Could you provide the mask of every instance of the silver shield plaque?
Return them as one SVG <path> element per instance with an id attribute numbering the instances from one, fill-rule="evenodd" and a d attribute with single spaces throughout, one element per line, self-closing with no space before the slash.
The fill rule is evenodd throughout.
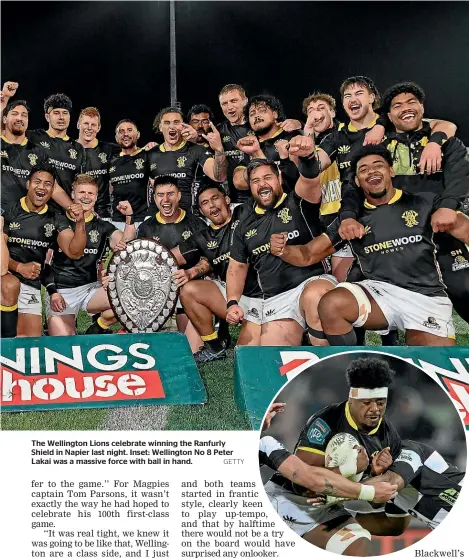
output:
<path id="1" fill-rule="evenodd" d="M 172 273 L 178 270 L 174 258 L 170 252 L 156 241 L 148 239 L 137 239 L 128 243 L 126 249 L 115 253 L 111 259 L 108 269 L 109 280 L 108 291 L 109 300 L 117 318 L 127 331 L 133 333 L 148 333 L 155 332 L 161 329 L 174 310 L 177 299 L 177 287 L 172 278 Z"/>

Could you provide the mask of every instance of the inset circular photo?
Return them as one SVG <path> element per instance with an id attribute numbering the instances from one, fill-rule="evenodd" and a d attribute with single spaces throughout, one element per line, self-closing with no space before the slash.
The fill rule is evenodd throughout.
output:
<path id="1" fill-rule="evenodd" d="M 336 355 L 323 359 L 294 378 L 283 387 L 266 411 L 262 427 L 259 451 L 260 471 L 268 499 L 287 527 L 308 542 L 331 553 L 353 556 L 379 556 L 403 549 L 422 539 L 442 522 L 456 505 L 464 479 L 467 453 L 465 432 L 460 415 L 446 392 L 422 370 L 403 359 L 389 355 L 363 351 Z"/>

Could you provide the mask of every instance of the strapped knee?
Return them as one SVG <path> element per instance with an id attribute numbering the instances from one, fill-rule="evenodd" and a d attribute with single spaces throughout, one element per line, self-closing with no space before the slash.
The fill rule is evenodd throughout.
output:
<path id="1" fill-rule="evenodd" d="M 355 327 L 362 327 L 366 322 L 371 311 L 371 303 L 363 289 L 363 288 L 356 284 L 347 282 L 337 284 L 336 288 L 341 287 L 346 289 L 353 295 L 357 302 L 358 306 L 358 317 L 352 325 Z"/>
<path id="2" fill-rule="evenodd" d="M 360 538 L 366 538 L 371 541 L 371 533 L 357 523 L 353 523 L 347 525 L 339 530 L 331 537 L 327 543 L 325 550 L 338 554 L 343 554 L 346 549 Z"/>

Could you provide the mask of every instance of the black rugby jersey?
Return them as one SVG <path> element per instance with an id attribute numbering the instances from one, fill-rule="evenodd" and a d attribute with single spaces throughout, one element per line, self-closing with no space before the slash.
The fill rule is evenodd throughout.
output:
<path id="1" fill-rule="evenodd" d="M 1 204 L 4 209 L 17 202 L 26 195 L 27 189 L 26 183 L 32 168 L 37 165 L 46 163 L 49 160 L 43 148 L 33 145 L 27 138 L 20 144 L 15 144 L 10 142 L 2 135 L 0 144 L 2 169 L 1 180 Z"/>
<path id="2" fill-rule="evenodd" d="M 368 432 L 360 430 L 350 414 L 348 400 L 337 404 L 330 405 L 313 414 L 308 420 L 301 431 L 293 453 L 301 450 L 317 454 L 324 455 L 329 442 L 334 435 L 341 433 L 347 433 L 353 435 L 360 445 L 364 447 L 368 455 L 370 463 L 364 474 L 370 474 L 372 458 L 381 450 L 389 447 L 393 460 L 397 458 L 401 451 L 401 440 L 399 434 L 391 423 L 384 418 L 381 419 L 376 427 Z M 304 487 L 292 483 L 279 474 L 272 476 L 272 481 L 296 493 L 301 494 L 305 491 Z"/>
<path id="3" fill-rule="evenodd" d="M 324 262 L 305 267 L 297 267 L 287 263 L 280 258 L 270 253 L 270 236 L 275 233 L 288 232 L 287 244 L 294 245 L 307 243 L 322 232 L 319 221 L 319 204 L 312 204 L 301 198 L 294 191 L 289 194 L 284 193 L 273 209 L 263 210 L 257 205 L 246 214 L 235 231 L 231 253 L 231 258 L 241 263 L 248 263 L 257 271 L 259 283 L 265 298 L 269 298 L 294 288 L 307 279 L 328 272 L 328 264 Z"/>
<path id="4" fill-rule="evenodd" d="M 403 515 L 403 512 L 419 519 L 432 529 L 436 528 L 451 510 L 459 496 L 465 473 L 450 463 L 433 448 L 425 444 L 405 439 L 402 443 L 402 451 L 398 457 L 391 466 L 390 470 L 400 475 L 404 480 L 406 487 L 400 491 L 393 501 L 386 504 L 385 511 L 388 516 Z"/>
<path id="5" fill-rule="evenodd" d="M 361 239 L 355 239 L 350 242 L 352 249 L 358 260 L 363 276 L 367 279 L 386 282 L 408 290 L 430 296 L 446 296 L 444 283 L 441 278 L 440 269 L 436 260 L 436 247 L 433 241 L 433 232 L 431 227 L 432 203 L 425 195 L 415 195 L 396 189 L 393 197 L 387 205 L 373 206 L 366 201 L 359 221 L 365 228 L 365 236 Z M 338 232 L 338 219 L 328 229 L 326 233 L 334 244 L 341 241 Z"/>
<path id="6" fill-rule="evenodd" d="M 110 143 L 103 142 L 96 140 L 93 146 L 85 149 L 86 156 L 86 160 L 84 168 L 84 172 L 92 176 L 98 185 L 98 195 L 94 210 L 101 218 L 106 217 L 111 217 L 111 206 L 109 188 L 109 173 L 110 161 L 120 153 L 120 146 Z"/>
<path id="7" fill-rule="evenodd" d="M 132 154 L 119 154 L 112 158 L 109 167 L 109 176 L 112 220 L 116 222 L 125 222 L 126 217 L 117 210 L 117 206 L 120 201 L 129 201 L 133 209 L 134 221 L 138 222 L 143 220 L 148 210 L 148 198 L 150 167 L 148 160 L 149 153 L 138 147 Z"/>
<path id="8" fill-rule="evenodd" d="M 181 214 L 175 222 L 170 223 L 165 221 L 159 211 L 152 217 L 145 220 L 140 226 L 138 230 L 138 238 L 152 238 L 170 250 L 174 248 L 194 235 L 207 228 L 207 226 L 202 220 L 188 212 L 181 209 Z"/>
<path id="9" fill-rule="evenodd" d="M 246 210 L 245 206 L 239 205 L 232 210 L 232 216 L 230 221 L 224 225 L 219 227 L 211 225 L 182 243 L 179 247 L 181 254 L 187 259 L 193 260 L 195 256 L 198 259 L 202 256 L 208 260 L 214 272 L 222 281 L 226 281 L 226 277 L 233 240 L 234 232 L 238 226 Z M 259 299 L 262 295 L 257 279 L 257 273 L 250 267 L 247 275 L 243 295 Z"/>
<path id="10" fill-rule="evenodd" d="M 67 219 L 61 214 L 51 211 L 47 205 L 38 213 L 29 211 L 24 197 L 21 200 L 3 212 L 4 222 L 4 232 L 8 237 L 8 247 L 11 259 L 21 263 L 38 262 L 44 267 L 47 250 L 54 245 L 60 232 L 71 228 Z M 41 284 L 40 278 L 33 280 L 27 279 L 19 274 L 11 272 L 23 283 L 39 289 Z"/>
<path id="11" fill-rule="evenodd" d="M 76 141 L 66 136 L 64 138 L 51 136 L 47 131 L 38 129 L 27 133 L 30 140 L 33 144 L 42 147 L 48 155 L 48 161 L 56 170 L 59 184 L 70 197 L 71 194 L 73 181 L 76 175 L 82 173 L 85 166 L 86 155 L 83 146 Z"/>
<path id="12" fill-rule="evenodd" d="M 277 440 L 270 436 L 263 436 L 259 442 L 259 462 L 261 466 L 265 465 L 277 471 L 281 464 L 292 454 Z"/>
<path id="13" fill-rule="evenodd" d="M 174 150 L 166 151 L 164 144 L 157 146 L 148 152 L 148 158 L 151 178 L 157 178 L 158 176 L 167 175 L 172 176 L 178 179 L 178 183 L 181 194 L 180 207 L 186 210 L 190 210 L 192 205 L 192 189 L 198 165 L 203 166 L 207 160 L 214 157 L 213 151 L 209 148 L 189 142 L 183 141 Z M 153 191 L 151 188 L 150 195 L 151 204 L 154 208 Z"/>
<path id="14" fill-rule="evenodd" d="M 297 166 L 289 159 L 281 160 L 275 144 L 280 140 L 289 140 L 298 135 L 301 135 L 301 131 L 287 132 L 280 128 L 271 138 L 265 139 L 258 138 L 260 146 L 267 159 L 275 161 L 278 164 L 282 174 L 283 182 L 283 188 L 287 193 L 294 190 L 296 183 L 300 176 Z"/>
<path id="15" fill-rule="evenodd" d="M 254 133 L 250 127 L 249 123 L 236 125 L 232 125 L 227 119 L 216 126 L 221 136 L 225 154 L 228 160 L 228 167 L 227 176 L 230 198 L 233 203 L 243 203 L 248 199 L 252 198 L 251 194 L 249 189 L 245 190 L 239 190 L 234 187 L 233 180 L 233 175 L 234 171 L 238 166 L 242 166 L 246 167 L 249 162 L 249 156 L 237 148 L 237 142 L 242 138 Z"/>
<path id="16" fill-rule="evenodd" d="M 106 251 L 109 246 L 109 241 L 112 234 L 116 229 L 112 223 L 105 221 L 94 215 L 91 215 L 85 219 L 85 226 L 87 238 L 83 256 L 78 259 L 71 259 L 57 246 L 54 247 L 54 256 L 51 264 L 55 279 L 55 282 L 58 288 L 69 288 L 82 286 L 96 282 L 98 277 L 97 268 Z M 66 215 L 70 228 L 75 232 L 76 223 L 68 214 Z"/>

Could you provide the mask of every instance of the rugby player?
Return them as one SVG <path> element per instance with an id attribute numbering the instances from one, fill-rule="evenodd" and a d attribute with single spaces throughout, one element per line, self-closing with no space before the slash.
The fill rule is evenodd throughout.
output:
<path id="1" fill-rule="evenodd" d="M 344 497 L 354 499 L 372 501 L 376 503 L 385 502 L 390 499 L 389 494 L 395 495 L 397 485 L 376 482 L 372 484 L 375 491 L 369 492 L 369 488 L 349 480 L 326 468 L 309 466 L 296 456 L 292 455 L 280 442 L 271 436 L 263 436 L 259 442 L 259 462 L 261 466 L 265 465 L 280 473 L 286 478 L 312 491 L 328 496 Z M 270 421 L 273 415 L 283 410 L 285 403 L 274 403 L 271 407 L 264 422 L 262 429 L 266 430 L 270 425 Z"/>
<path id="2" fill-rule="evenodd" d="M 264 158 L 275 161 L 281 170 L 284 184 L 284 189 L 287 193 L 293 190 L 299 177 L 299 173 L 296 164 L 289 158 L 288 151 L 279 149 L 294 136 L 299 135 L 297 131 L 287 132 L 280 124 L 285 118 L 281 102 L 272 95 L 258 95 L 250 99 L 246 107 L 246 112 L 251 128 L 255 133 L 240 139 L 237 144 L 238 148 L 245 153 L 252 159 Z M 234 170 L 233 181 L 237 189 L 248 188 L 246 177 L 246 166 L 240 165 Z"/>
<path id="3" fill-rule="evenodd" d="M 67 132 L 70 122 L 72 103 L 69 97 L 62 93 L 58 93 L 49 96 L 44 102 L 44 108 L 45 118 L 48 123 L 48 130 L 39 129 L 33 130 L 29 133 L 29 138 L 32 143 L 45 149 L 49 157 L 48 161 L 57 171 L 57 181 L 70 197 L 74 177 L 81 172 L 85 164 L 85 152 L 83 146 L 68 136 Z"/>
<path id="4" fill-rule="evenodd" d="M 44 148 L 33 144 L 26 136 L 28 125 L 30 109 L 26 101 L 22 100 L 17 100 L 7 105 L 3 113 L 4 129 L 0 144 L 2 166 L 1 187 L 1 204 L 4 209 L 14 204 L 27 194 L 26 181 L 33 167 L 47 162 L 48 156 Z M 72 204 L 71 199 L 56 182 L 53 194 L 53 198 L 61 207 L 66 208 Z"/>
<path id="5" fill-rule="evenodd" d="M 366 514 L 359 513 L 356 517 L 360 524 L 366 528 L 374 535 L 384 536 L 401 534 L 407 527 L 412 516 L 417 518 L 431 529 L 435 529 L 452 509 L 458 498 L 464 479 L 465 473 L 450 463 L 434 448 L 426 444 L 409 440 L 403 440 L 401 452 L 386 472 L 370 479 L 365 483 L 372 485 L 376 482 L 387 481 L 397 486 L 398 493 L 390 502 L 386 503 L 383 511 Z"/>
<path id="6" fill-rule="evenodd" d="M 109 326 L 116 322 L 106 291 L 98 280 L 98 267 L 109 246 L 112 250 L 125 249 L 125 243 L 135 238 L 136 233 L 132 215 L 133 211 L 129 201 L 121 201 L 117 209 L 126 217 L 126 224 L 123 233 L 110 223 L 98 217 L 94 212 L 99 190 L 98 184 L 91 175 L 81 174 L 75 178 L 72 188 L 72 196 L 75 203 L 83 206 L 86 235 L 86 245 L 83 256 L 78 259 L 72 259 L 60 247 L 56 247 L 51 266 L 54 277 L 55 288 L 49 289 L 49 295 L 55 290 L 62 298 L 55 302 L 48 296 L 46 300 L 46 313 L 49 335 L 60 336 L 76 335 L 75 320 L 81 310 L 93 314 L 104 312 L 86 333 L 99 333 L 109 331 Z M 72 230 L 76 230 L 79 225 L 74 216 L 67 210 L 66 217 Z"/>
<path id="7" fill-rule="evenodd" d="M 363 191 L 366 199 L 359 222 L 364 234 L 350 242 L 365 279 L 355 283 L 342 283 L 322 298 L 319 304 L 319 314 L 329 345 L 355 345 L 357 340 L 352 325 L 379 330 L 400 328 L 405 330 L 408 345 L 455 345 L 455 340 L 452 319 L 452 305 L 447 295 L 435 257 L 431 219 L 435 207 L 433 196 L 417 195 L 394 188 L 391 153 L 383 145 L 370 145 L 361 148 L 351 166 L 356 176 L 356 183 Z M 322 236 L 305 246 L 286 246 L 286 234 L 281 234 L 271 238 L 271 251 L 292 265 L 308 266 L 334 252 L 334 244 L 340 242 L 337 219 Z M 459 212 L 455 220 L 455 226 L 447 232 L 466 243 L 469 238 L 469 219 Z"/>
<path id="8" fill-rule="evenodd" d="M 307 326 L 312 344 L 326 344 L 317 312 L 317 305 L 322 295 L 335 286 L 338 281 L 328 273 L 329 268 L 327 262 L 317 263 L 305 268 L 296 267 L 274 257 L 270 252 L 270 238 L 273 233 L 287 231 L 288 240 L 293 244 L 300 244 L 321 234 L 321 226 L 319 220 L 319 208 L 321 193 L 319 180 L 298 180 L 294 190 L 288 194 L 282 189 L 283 181 L 276 162 L 265 159 L 255 159 L 248 164 L 247 171 L 251 192 L 256 204 L 244 217 L 235 231 L 227 277 L 228 323 L 236 323 L 244 317 L 244 311 L 237 302 L 242 294 L 248 269 L 253 268 L 257 272 L 259 284 L 264 296 L 261 336 L 261 345 L 300 346 L 304 330 Z M 297 136 L 290 141 L 290 151 L 304 160 L 314 152 L 314 141 L 308 136 Z"/>
<path id="9" fill-rule="evenodd" d="M 155 215 L 145 220 L 139 228 L 138 238 L 152 238 L 170 250 L 174 248 L 206 228 L 206 224 L 200 219 L 180 207 L 181 193 L 178 183 L 178 179 L 171 176 L 160 176 L 155 179 L 154 186 L 154 200 L 158 210 Z M 187 334 L 191 347 L 199 347 L 204 344 L 190 325 L 180 302 L 178 300 L 176 319 L 179 331 Z"/>
<path id="10" fill-rule="evenodd" d="M 126 218 L 119 210 L 118 207 L 121 201 L 129 201 L 134 211 L 133 219 L 137 230 L 147 214 L 148 206 L 150 167 L 148 160 L 148 152 L 137 146 L 140 135 L 136 124 L 131 119 L 123 119 L 116 125 L 116 142 L 121 148 L 121 152 L 110 160 L 109 174 L 111 205 L 111 220 L 113 225 L 120 230 L 124 231 Z"/>
<path id="11" fill-rule="evenodd" d="M 27 195 L 4 212 L 3 231 L 8 244 L 10 258 L 9 263 L 10 275 L 5 276 L 2 281 L 2 337 L 27 336 L 42 336 L 41 280 L 45 283 L 45 278 L 42 273 L 47 251 L 55 242 L 70 259 L 78 259 L 83 255 L 86 242 L 86 233 L 84 220 L 83 207 L 76 202 L 67 209 L 78 225 L 73 232 L 69 223 L 62 214 L 52 212 L 47 205 L 52 195 L 55 182 L 55 168 L 45 164 L 33 168 L 27 182 Z M 57 297 L 57 293 L 49 290 L 51 295 Z"/>
<path id="12" fill-rule="evenodd" d="M 159 131 L 163 134 L 164 140 L 162 144 L 148 152 L 152 179 L 162 175 L 169 175 L 177 177 L 181 194 L 180 208 L 189 211 L 194 202 L 192 198 L 192 188 L 197 168 L 200 165 L 207 176 L 216 182 L 223 182 L 227 175 L 227 163 L 220 135 L 214 124 L 210 123 L 211 132 L 202 135 L 211 149 L 186 141 L 183 136 L 190 133 L 197 134 L 191 125 L 183 123 L 183 113 L 177 108 L 168 107 L 161 110 L 156 117 L 153 126 L 155 131 Z"/>
<path id="13" fill-rule="evenodd" d="M 109 190 L 109 168 L 111 159 L 119 154 L 120 148 L 115 144 L 103 142 L 97 139 L 97 135 L 101 129 L 101 118 L 99 110 L 94 107 L 85 107 L 80 113 L 77 125 L 79 132 L 78 142 L 84 147 L 86 154 L 86 160 L 84 168 L 84 172 L 92 177 L 98 185 L 98 197 L 94 210 L 99 217 L 109 219 L 111 216 L 111 206 Z"/>
<path id="14" fill-rule="evenodd" d="M 226 345 L 215 330 L 213 323 L 213 315 L 224 319 L 227 312 L 227 302 L 225 282 L 233 235 L 242 218 L 244 208 L 238 205 L 231 210 L 229 200 L 221 185 L 205 185 L 199 191 L 198 202 L 201 214 L 210 220 L 210 226 L 182 242 L 173 252 L 179 264 L 183 265 L 198 262 L 189 269 L 182 269 L 176 273 L 175 278 L 181 288 L 180 297 L 186 313 L 204 342 L 204 347 L 194 355 L 196 362 L 200 363 L 226 357 Z M 238 341 L 238 345 L 259 345 L 260 327 L 262 312 L 262 299 L 255 272 L 253 270 L 248 275 L 238 303 L 243 309 L 243 321 Z M 212 271 L 217 278 L 210 280 L 197 280 Z"/>
<path id="15" fill-rule="evenodd" d="M 373 475 L 382 472 L 379 468 L 380 454 L 387 447 L 393 459 L 397 459 L 401 450 L 400 438 L 393 425 L 386 420 L 385 415 L 389 387 L 393 381 L 394 373 L 388 363 L 378 358 L 360 358 L 351 363 L 346 372 L 347 383 L 350 389 L 348 400 L 322 409 L 309 418 L 302 430 L 295 448 L 295 455 L 309 466 L 325 467 L 325 451 L 328 443 L 335 434 L 348 433 L 354 436 L 360 444 L 356 464 L 348 464 L 348 470 L 344 470 L 344 466 L 328 469 L 334 472 L 347 476 L 362 472 Z M 319 547 L 339 554 L 366 556 L 372 555 L 370 533 L 362 527 L 341 505 L 323 506 L 311 510 L 304 488 L 277 473 L 265 486 L 267 495 L 281 517 L 288 516 L 288 525 L 298 534 L 306 540 Z"/>

